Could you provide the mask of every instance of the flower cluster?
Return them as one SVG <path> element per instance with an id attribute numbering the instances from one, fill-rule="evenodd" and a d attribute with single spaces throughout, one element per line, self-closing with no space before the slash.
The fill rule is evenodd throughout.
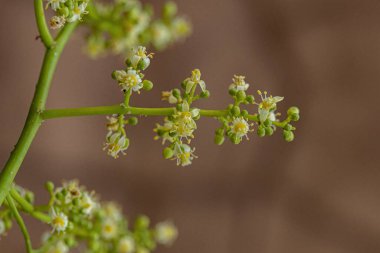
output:
<path id="1" fill-rule="evenodd" d="M 176 228 L 172 222 L 165 221 L 159 223 L 153 228 L 151 228 L 149 218 L 142 215 L 138 217 L 131 227 L 128 221 L 123 215 L 121 208 L 116 204 L 112 202 L 107 202 L 103 203 L 99 201 L 99 197 L 93 192 L 88 191 L 85 187 L 81 186 L 77 180 L 65 182 L 59 187 L 55 187 L 50 181 L 45 185 L 50 195 L 50 200 L 48 204 L 45 208 L 50 210 L 50 223 L 52 230 L 43 234 L 42 240 L 44 245 L 37 252 L 50 253 L 69 253 L 70 250 L 80 246 L 84 252 L 93 253 L 133 253 L 150 252 L 154 250 L 158 244 L 167 245 L 171 245 L 177 237 L 178 233 Z M 3 235 L 10 227 L 12 217 L 1 213 L 0 224 L 0 235 Z M 83 249 L 84 244 L 86 248 Z"/>
<path id="2" fill-rule="evenodd" d="M 185 166 L 190 165 L 192 161 L 195 157 L 194 152 L 195 148 L 191 148 L 189 145 L 192 138 L 194 138 L 193 132 L 197 129 L 196 121 L 200 118 L 200 109 L 190 107 L 192 103 L 200 98 L 204 98 L 209 97 L 210 93 L 206 88 L 206 84 L 201 78 L 201 73 L 199 69 L 192 70 L 191 76 L 182 82 L 183 96 L 178 88 L 170 91 L 164 91 L 162 94 L 162 99 L 167 101 L 171 104 L 175 104 L 176 106 L 173 114 L 165 118 L 165 121 L 163 125 L 157 124 L 157 126 L 154 130 L 157 134 L 156 139 L 162 138 L 163 145 L 167 141 L 171 144 L 163 150 L 163 156 L 167 159 L 173 159 L 177 161 L 177 165 Z M 200 87 L 200 93 L 196 94 L 196 87 Z"/>
<path id="3" fill-rule="evenodd" d="M 50 7 L 54 11 L 56 15 L 53 16 L 50 20 L 50 27 L 53 29 L 57 29 L 62 28 L 65 24 L 67 22 L 71 23 L 82 19 L 83 15 L 88 14 L 87 7 L 89 0 L 48 0 L 46 8 Z"/>
<path id="4" fill-rule="evenodd" d="M 134 0 L 116 0 L 112 3 L 107 4 L 101 3 L 93 3 L 90 14 L 85 21 L 90 27 L 91 31 L 87 38 L 87 51 L 90 56 L 95 57 L 102 55 L 110 51 L 116 54 L 128 54 L 130 48 L 140 45 L 147 45 L 151 44 L 157 49 L 163 49 L 175 42 L 188 36 L 191 31 L 190 23 L 184 18 L 177 15 L 177 7 L 175 3 L 171 2 L 167 2 L 163 7 L 160 18 L 154 19 L 153 10 L 150 5 L 144 5 L 138 1 Z"/>

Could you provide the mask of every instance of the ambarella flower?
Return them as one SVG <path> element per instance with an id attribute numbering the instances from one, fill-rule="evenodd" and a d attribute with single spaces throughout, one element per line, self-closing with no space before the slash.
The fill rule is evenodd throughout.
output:
<path id="1" fill-rule="evenodd" d="M 50 223 L 53 228 L 53 231 L 61 232 L 65 231 L 68 225 L 68 217 L 64 214 L 60 212 L 57 213 L 54 209 L 51 209 L 51 215 L 50 213 L 51 218 L 51 222 Z"/>
<path id="2" fill-rule="evenodd" d="M 173 94 L 173 91 L 163 91 L 162 94 L 162 99 L 163 101 L 167 101 L 171 104 L 175 104 L 179 101 L 178 100 Z"/>
<path id="3" fill-rule="evenodd" d="M 171 245 L 176 239 L 178 235 L 178 231 L 177 229 L 172 222 L 164 221 L 166 222 L 161 222 L 156 225 L 155 237 L 158 243 L 160 243 L 166 245 Z"/>
<path id="4" fill-rule="evenodd" d="M 143 86 L 142 80 L 140 76 L 137 72 L 136 70 L 130 69 L 126 71 L 123 70 L 115 71 L 114 74 L 115 79 L 117 80 L 122 89 L 126 90 L 131 89 L 136 92 L 138 92 Z"/>
<path id="5" fill-rule="evenodd" d="M 142 46 L 138 46 L 135 50 L 134 48 L 133 54 L 130 58 L 131 63 L 134 69 L 135 67 L 135 69 L 140 65 L 141 65 L 143 70 L 147 68 L 149 66 L 150 62 L 150 58 L 153 58 L 153 53 L 147 54 L 146 48 Z"/>
<path id="6" fill-rule="evenodd" d="M 184 80 L 185 87 L 185 91 L 186 93 L 190 93 L 194 87 L 194 86 L 199 85 L 202 91 L 206 91 L 206 85 L 204 81 L 202 80 L 201 79 L 201 73 L 199 69 L 194 69 L 192 72 L 192 73 L 191 77 Z"/>
<path id="7" fill-rule="evenodd" d="M 118 232 L 118 228 L 117 224 L 115 220 L 110 218 L 106 218 L 103 223 L 102 225 L 101 234 L 105 239 L 112 239 L 116 237 Z"/>
<path id="8" fill-rule="evenodd" d="M 54 29 L 58 29 L 63 27 L 66 21 L 66 18 L 63 16 L 54 16 L 50 19 L 49 23 L 51 28 Z"/>
<path id="9" fill-rule="evenodd" d="M 105 203 L 103 208 L 107 217 L 114 220 L 114 221 L 118 221 L 122 219 L 122 215 L 121 208 L 116 204 L 112 202 Z"/>
<path id="10" fill-rule="evenodd" d="M 270 118 L 270 120 L 275 119 L 275 115 L 274 112 L 276 109 L 278 101 L 279 102 L 283 100 L 285 98 L 283 97 L 276 96 L 274 97 L 270 95 L 268 98 L 266 90 L 262 93 L 259 89 L 258 93 L 260 95 L 262 102 L 258 104 L 259 108 L 258 109 L 260 122 L 264 122 L 266 119 Z"/>
<path id="11" fill-rule="evenodd" d="M 130 236 L 126 236 L 121 239 L 120 240 L 117 247 L 117 253 L 131 253 L 135 251 L 135 244 L 134 239 Z"/>
<path id="12" fill-rule="evenodd" d="M 152 42 L 154 46 L 158 49 L 162 49 L 164 48 L 171 42 L 172 36 L 170 29 L 162 22 L 158 21 L 156 22 L 154 22 L 151 26 L 152 38 Z"/>
<path id="13" fill-rule="evenodd" d="M 195 150 L 195 148 L 191 149 L 192 148 L 188 145 L 180 143 L 176 143 L 175 145 L 174 152 L 174 160 L 177 160 L 177 165 L 186 166 L 191 164 L 193 159 L 197 157 L 193 154 Z"/>
<path id="14" fill-rule="evenodd" d="M 229 88 L 232 89 L 234 89 L 238 91 L 245 91 L 249 88 L 249 84 L 245 82 L 245 76 L 235 75 L 234 74 L 233 82 L 230 86 Z"/>
<path id="15" fill-rule="evenodd" d="M 68 253 L 69 251 L 69 249 L 67 245 L 62 241 L 58 241 L 56 244 L 56 245 L 51 246 L 46 253 Z"/>
<path id="16" fill-rule="evenodd" d="M 1 219 L 0 220 L 0 236 L 5 234 L 6 229 L 4 221 Z"/>
<path id="17" fill-rule="evenodd" d="M 115 114 L 111 116 L 107 116 L 106 118 L 108 122 L 107 121 L 106 127 L 107 125 L 107 130 L 110 132 L 114 132 L 118 131 L 120 126 L 119 121 L 118 115 Z"/>
<path id="18" fill-rule="evenodd" d="M 188 138 L 194 138 L 193 133 L 197 128 L 196 121 L 192 118 L 198 116 L 199 112 L 199 110 L 195 109 L 195 110 L 178 112 L 172 116 L 175 120 L 171 132 L 175 132 L 178 136 Z"/>
<path id="19" fill-rule="evenodd" d="M 90 195 L 91 194 L 85 193 L 82 198 L 81 201 L 81 206 L 83 211 L 86 215 L 90 215 L 94 210 L 97 206 L 97 204 Z"/>
<path id="20" fill-rule="evenodd" d="M 69 22 L 74 22 L 78 20 L 81 20 L 82 16 L 83 15 L 89 13 L 86 10 L 87 6 L 87 2 L 84 2 L 79 5 L 74 7 L 74 9 L 72 11 L 72 15 L 66 20 Z"/>
<path id="21" fill-rule="evenodd" d="M 62 3 L 64 3 L 67 1 L 65 0 L 48 0 L 47 6 L 45 7 L 48 7 L 50 5 L 53 11 L 57 11 L 60 7 L 61 2 Z"/>
<path id="22" fill-rule="evenodd" d="M 124 155 L 129 146 L 129 140 L 125 135 L 120 132 L 116 132 L 114 133 L 110 132 L 107 136 L 105 145 L 104 150 L 107 150 L 109 155 L 116 159 L 117 158 L 119 157 L 119 153 L 121 153 Z"/>
<path id="23" fill-rule="evenodd" d="M 242 117 L 238 117 L 238 118 L 233 119 L 231 127 L 231 132 L 236 135 L 236 137 L 240 138 L 245 137 L 248 139 L 247 133 L 250 131 L 248 122 L 243 118 Z"/>

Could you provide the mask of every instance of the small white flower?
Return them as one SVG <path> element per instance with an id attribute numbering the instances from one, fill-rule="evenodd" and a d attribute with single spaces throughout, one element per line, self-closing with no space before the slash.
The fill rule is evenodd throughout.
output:
<path id="1" fill-rule="evenodd" d="M 47 253 L 67 253 L 69 252 L 69 248 L 68 247 L 64 242 L 60 241 L 59 240 L 57 244 L 52 246 L 48 249 Z"/>
<path id="2" fill-rule="evenodd" d="M 235 134 L 239 138 L 241 138 L 245 136 L 248 140 L 248 136 L 247 135 L 249 131 L 250 131 L 248 122 L 243 118 L 241 117 L 237 118 L 235 118 L 232 122 L 231 128 L 231 132 Z"/>
<path id="3" fill-rule="evenodd" d="M 131 253 L 135 251 L 135 244 L 134 239 L 130 236 L 125 236 L 119 241 L 118 245 L 117 249 L 118 248 L 117 252 L 120 253 Z"/>
<path id="4" fill-rule="evenodd" d="M 61 3 L 65 3 L 67 1 L 65 0 L 48 0 L 47 7 L 50 5 L 53 11 L 57 11 L 59 8 Z"/>
<path id="5" fill-rule="evenodd" d="M 107 130 L 110 132 L 115 132 L 119 130 L 119 120 L 118 115 L 114 114 L 116 115 L 108 116 L 106 117 L 107 121 L 108 121 L 106 125 L 107 126 Z"/>
<path id="6" fill-rule="evenodd" d="M 129 140 L 126 136 L 119 132 L 114 133 L 110 132 L 107 136 L 107 141 L 105 144 L 104 150 L 108 149 L 108 155 L 112 156 L 115 159 L 119 157 L 119 153 L 122 153 L 123 155 L 127 154 L 124 152 L 128 149 L 129 145 Z"/>
<path id="7" fill-rule="evenodd" d="M 82 208 L 83 212 L 87 215 L 90 215 L 94 210 L 97 206 L 97 204 L 93 199 L 88 193 L 85 193 L 82 198 L 81 203 Z"/>
<path id="8" fill-rule="evenodd" d="M 122 219 L 122 215 L 121 208 L 116 204 L 112 202 L 107 202 L 109 203 L 104 204 L 104 210 L 106 214 L 106 216 L 115 221 L 120 221 Z"/>
<path id="9" fill-rule="evenodd" d="M 177 160 L 177 165 L 186 166 L 191 164 L 193 159 L 197 157 L 193 154 L 195 150 L 195 148 L 191 149 L 192 148 L 188 145 L 180 143 L 182 144 L 178 144 L 178 143 L 175 145 L 174 152 L 174 160 Z"/>
<path id="10" fill-rule="evenodd" d="M 127 72 L 122 70 L 120 71 L 115 71 L 115 77 L 122 89 L 126 90 L 131 89 L 136 92 L 140 92 L 138 91 L 143 87 L 142 80 L 140 76 L 137 72 L 136 70 L 129 69 Z"/>
<path id="11" fill-rule="evenodd" d="M 269 118 L 271 120 L 272 120 L 274 115 L 275 118 L 274 110 L 275 112 L 277 105 L 277 103 L 283 100 L 284 98 L 285 97 L 274 96 L 276 97 L 271 96 L 267 97 L 267 93 L 265 90 L 263 93 L 259 90 L 258 89 L 258 94 L 260 95 L 262 102 L 257 105 L 259 106 L 258 110 L 260 122 L 264 122 L 265 120 Z"/>
<path id="12" fill-rule="evenodd" d="M 53 16 L 50 20 L 49 24 L 52 29 L 58 29 L 63 27 L 66 21 L 66 20 L 64 16 Z"/>
<path id="13" fill-rule="evenodd" d="M 0 236 L 5 234 L 6 229 L 4 221 L 1 219 L 0 220 Z"/>
<path id="14" fill-rule="evenodd" d="M 74 8 L 72 11 L 72 16 L 67 19 L 68 22 L 74 22 L 78 20 L 81 20 L 83 14 L 87 14 L 88 12 L 86 10 L 87 6 L 87 2 L 84 2 L 79 5 L 75 7 Z"/>
<path id="15" fill-rule="evenodd" d="M 170 30 L 166 25 L 161 22 L 154 22 L 151 27 L 152 31 L 152 42 L 155 47 L 159 49 L 162 49 L 166 47 L 170 42 L 172 38 L 172 35 Z"/>
<path id="16" fill-rule="evenodd" d="M 137 48 L 133 50 L 133 54 L 131 58 L 130 58 L 133 68 L 137 68 L 138 65 L 140 61 L 143 61 L 143 66 L 145 66 L 145 68 L 144 69 L 149 66 L 150 62 L 150 58 L 153 58 L 153 53 L 147 54 L 146 48 L 142 46 L 138 46 Z"/>
<path id="17" fill-rule="evenodd" d="M 230 86 L 229 88 L 232 89 L 234 89 L 238 91 L 245 91 L 249 88 L 249 84 L 245 82 L 245 76 L 235 75 L 234 74 L 233 82 Z"/>
<path id="18" fill-rule="evenodd" d="M 115 219 L 107 218 L 106 218 L 102 225 L 101 233 L 102 233 L 103 238 L 108 239 L 112 239 L 116 237 L 118 232 L 118 230 L 117 223 L 113 220 Z"/>
<path id="19" fill-rule="evenodd" d="M 51 215 L 51 221 L 50 223 L 53 228 L 53 231 L 61 232 L 65 231 L 68 225 L 68 218 L 65 214 L 61 213 L 56 213 L 56 212 L 53 208 L 51 211 L 50 217 Z"/>
<path id="20" fill-rule="evenodd" d="M 171 245 L 176 239 L 178 235 L 178 233 L 177 229 L 172 222 L 165 221 L 165 222 L 158 223 L 156 226 L 156 234 L 155 234 L 157 242 L 161 244 L 167 245 Z"/>

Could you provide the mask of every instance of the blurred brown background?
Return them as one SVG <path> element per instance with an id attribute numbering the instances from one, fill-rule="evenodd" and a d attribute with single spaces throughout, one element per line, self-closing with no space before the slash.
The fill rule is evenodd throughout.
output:
<path id="1" fill-rule="evenodd" d="M 284 143 L 279 131 L 274 137 L 261 139 L 252 136 L 251 141 L 235 146 L 228 143 L 219 148 L 213 144 L 213 133 L 218 124 L 212 119 L 201 119 L 195 143 L 199 157 L 191 167 L 182 168 L 161 158 L 161 143 L 153 140 L 152 126 L 161 118 L 141 118 L 139 126 L 128 129 L 132 144 L 126 156 L 114 161 L 101 150 L 105 135 L 104 116 L 53 120 L 45 123 L 38 134 L 17 178 L 18 183 L 38 193 L 41 202 L 47 198 L 42 185 L 49 179 L 59 183 L 63 179 L 79 178 L 83 184 L 99 192 L 104 200 L 114 200 L 122 203 L 125 213 L 132 218 L 141 213 L 151 216 L 154 222 L 168 218 L 174 219 L 180 230 L 180 237 L 172 248 L 161 248 L 156 252 L 207 253 L 214 252 L 301 253 L 380 252 L 380 183 L 378 136 L 379 125 L 378 112 L 380 73 L 380 0 L 216 0 L 188 1 L 177 1 L 181 11 L 193 21 L 194 35 L 184 42 L 156 55 L 146 77 L 155 82 L 155 90 L 132 98 L 133 105 L 164 106 L 160 99 L 160 91 L 174 87 L 190 74 L 193 68 L 199 67 L 212 94 L 212 98 L 198 104 L 203 107 L 222 108 L 230 101 L 226 91 L 234 73 L 244 74 L 255 89 L 266 89 L 275 95 L 284 95 L 287 100 L 279 106 L 284 112 L 288 106 L 299 105 L 302 119 L 297 125 L 296 140 L 292 143 Z M 43 51 L 42 44 L 34 39 L 37 34 L 31 1 L 2 1 L 0 20 L 0 92 L 2 120 L 0 126 L 0 165 L 4 164 L 21 131 L 39 72 Z M 90 60 L 81 53 L 83 44 L 81 31 L 72 38 L 59 63 L 47 107 L 73 107 L 116 104 L 122 99 L 117 86 L 110 77 L 111 70 L 123 67 L 123 58 L 109 57 L 96 61 Z M 8 238 L 0 240 L 0 253 L 22 253 L 24 248 L 18 229 L 13 229 Z M 35 228 L 33 236 L 36 243 L 42 230 L 33 220 L 27 223 Z"/>

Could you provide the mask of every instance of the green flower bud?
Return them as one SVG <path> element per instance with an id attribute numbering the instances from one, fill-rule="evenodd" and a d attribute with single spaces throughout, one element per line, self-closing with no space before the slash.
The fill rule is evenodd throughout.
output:
<path id="1" fill-rule="evenodd" d="M 264 137 L 265 135 L 265 128 L 260 126 L 257 130 L 257 135 L 260 137 Z"/>
<path id="2" fill-rule="evenodd" d="M 65 244 L 69 247 L 74 247 L 76 245 L 76 241 L 74 237 L 70 236 L 71 237 L 66 237 L 64 241 L 65 241 Z"/>
<path id="3" fill-rule="evenodd" d="M 204 90 L 206 91 L 202 91 L 200 94 L 201 99 L 202 98 L 206 98 L 210 97 L 210 92 L 208 90 Z"/>
<path id="4" fill-rule="evenodd" d="M 59 200 L 63 200 L 64 198 L 63 194 L 61 192 L 57 192 L 55 195 L 55 197 Z"/>
<path id="5" fill-rule="evenodd" d="M 182 104 L 178 104 L 177 103 L 176 108 L 178 111 L 182 111 L 183 109 L 183 108 Z"/>
<path id="6" fill-rule="evenodd" d="M 293 130 L 293 126 L 291 124 L 287 124 L 286 126 L 285 124 L 284 130 L 290 131 Z"/>
<path id="7" fill-rule="evenodd" d="M 267 126 L 265 127 L 270 126 L 272 125 L 272 121 L 268 119 L 267 118 L 264 122 L 264 126 Z"/>
<path id="8" fill-rule="evenodd" d="M 245 91 L 240 90 L 240 91 L 237 92 L 236 96 L 239 101 L 241 101 L 245 100 L 246 95 Z"/>
<path id="9" fill-rule="evenodd" d="M 287 111 L 287 115 L 288 115 L 291 116 L 289 115 L 299 114 L 300 112 L 298 107 L 290 107 Z"/>
<path id="10" fill-rule="evenodd" d="M 229 110 L 230 111 L 233 107 L 234 105 L 233 104 L 229 104 L 227 108 L 227 110 Z"/>
<path id="11" fill-rule="evenodd" d="M 136 117 L 132 117 L 128 119 L 128 124 L 134 126 L 138 124 L 138 118 Z"/>
<path id="12" fill-rule="evenodd" d="M 54 190 L 54 186 L 53 182 L 49 181 L 45 183 L 45 189 L 50 193 L 52 193 Z"/>
<path id="13" fill-rule="evenodd" d="M 247 117 L 249 114 L 247 110 L 242 110 L 241 113 L 242 118 L 243 117 Z"/>
<path id="14" fill-rule="evenodd" d="M 135 222 L 135 228 L 138 229 L 144 229 L 149 227 L 150 221 L 148 217 L 143 215 L 142 215 L 138 217 Z"/>
<path id="15" fill-rule="evenodd" d="M 63 7 L 59 9 L 57 13 L 60 17 L 61 16 L 68 17 L 70 13 L 69 9 L 67 7 Z"/>
<path id="16" fill-rule="evenodd" d="M 93 252 L 98 252 L 100 250 L 101 246 L 101 241 L 97 240 L 91 240 L 88 245 L 90 250 L 95 251 Z"/>
<path id="17" fill-rule="evenodd" d="M 237 90 L 232 88 L 233 89 L 229 89 L 229 93 L 231 96 L 235 96 L 237 92 Z"/>
<path id="18" fill-rule="evenodd" d="M 179 89 L 176 88 L 172 90 L 172 93 L 175 98 L 179 99 L 181 97 L 181 93 Z"/>
<path id="19" fill-rule="evenodd" d="M 169 19 L 173 18 L 176 15 L 177 11 L 177 6 L 174 2 L 170 1 L 171 2 L 167 2 L 164 6 L 163 8 L 163 12 L 162 14 L 164 18 Z"/>
<path id="20" fill-rule="evenodd" d="M 224 129 L 222 128 L 218 128 L 217 130 L 216 128 L 215 134 L 218 135 L 224 135 Z"/>
<path id="21" fill-rule="evenodd" d="M 274 131 L 272 127 L 269 126 L 265 128 L 265 135 L 269 136 L 273 135 Z"/>
<path id="22" fill-rule="evenodd" d="M 283 132 L 283 136 L 286 141 L 289 142 L 293 141 L 294 139 L 294 133 L 291 131 L 284 130 Z"/>
<path id="23" fill-rule="evenodd" d="M 29 203 L 33 203 L 34 201 L 34 193 L 33 193 L 29 191 L 27 193 L 26 191 L 25 198 Z"/>
<path id="24" fill-rule="evenodd" d="M 132 63 L 130 59 L 128 57 L 125 61 L 125 64 L 129 67 L 133 66 L 132 65 Z"/>
<path id="25" fill-rule="evenodd" d="M 111 75 L 112 79 L 117 80 L 116 76 L 117 78 L 117 70 L 116 70 L 114 71 L 113 71 Z"/>
<path id="26" fill-rule="evenodd" d="M 143 83 L 143 89 L 147 91 L 149 91 L 153 88 L 153 84 L 152 82 L 148 80 L 144 80 Z"/>
<path id="27" fill-rule="evenodd" d="M 168 147 L 166 147 L 163 151 L 163 157 L 166 159 L 171 159 L 169 158 L 173 157 L 174 153 L 172 149 Z"/>
<path id="28" fill-rule="evenodd" d="M 229 131 L 228 136 L 230 140 L 233 144 L 239 144 L 241 142 L 242 138 L 238 137 L 235 133 L 230 132 Z"/>
<path id="29" fill-rule="evenodd" d="M 224 143 L 225 137 L 222 135 L 216 134 L 214 140 L 215 144 L 220 145 L 222 145 Z"/>
<path id="30" fill-rule="evenodd" d="M 142 70 L 143 70 L 147 69 L 150 64 L 150 62 L 151 61 L 147 60 L 140 59 L 138 63 L 137 64 L 137 69 Z"/>
<path id="31" fill-rule="evenodd" d="M 293 121 L 298 121 L 300 119 L 300 115 L 298 114 L 292 114 L 291 116 L 290 114 L 290 119 Z"/>
<path id="32" fill-rule="evenodd" d="M 246 101 L 251 104 L 255 103 L 254 102 L 254 96 L 250 95 L 249 94 L 246 98 Z"/>
<path id="33" fill-rule="evenodd" d="M 80 202 L 78 198 L 74 198 L 72 202 L 74 206 L 79 206 L 80 204 Z"/>
<path id="34" fill-rule="evenodd" d="M 231 114 L 234 116 L 239 116 L 240 114 L 240 108 L 237 106 L 233 106 L 231 110 Z"/>

